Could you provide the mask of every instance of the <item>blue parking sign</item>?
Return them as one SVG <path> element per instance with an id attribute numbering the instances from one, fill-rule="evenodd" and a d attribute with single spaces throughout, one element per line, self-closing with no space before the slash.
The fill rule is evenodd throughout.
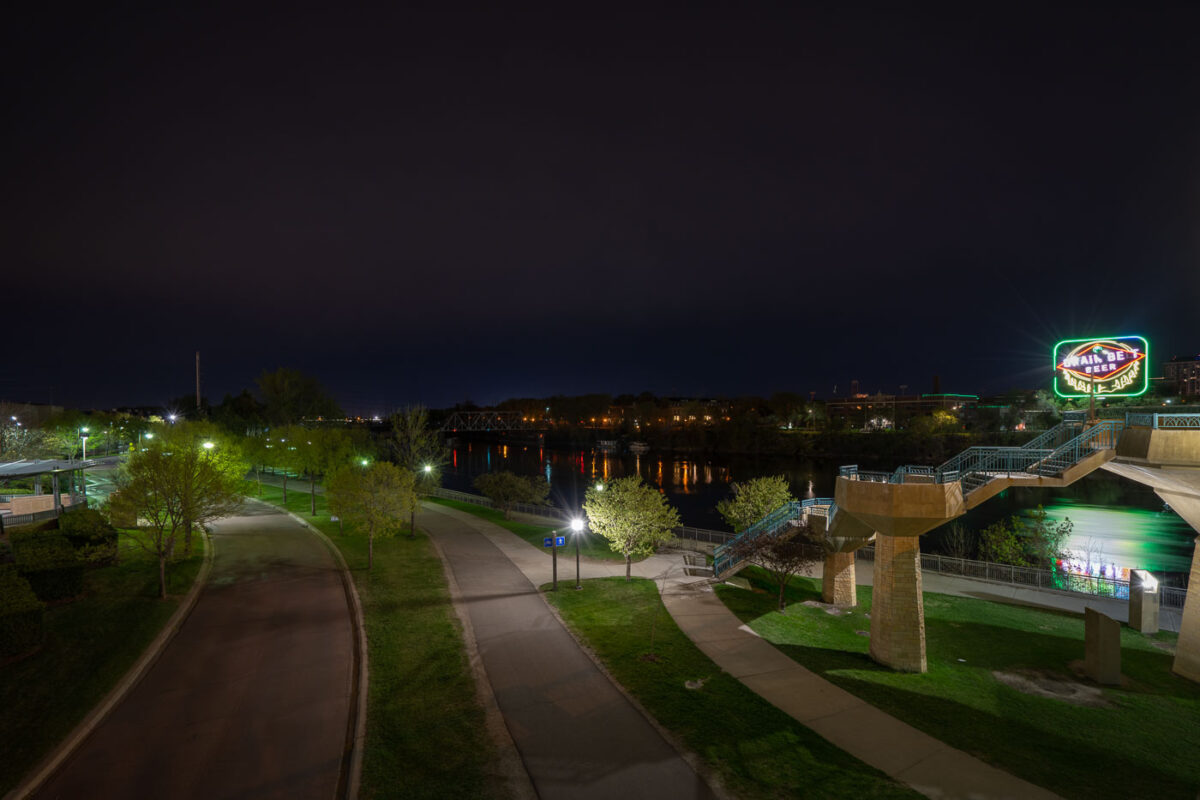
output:
<path id="1" fill-rule="evenodd" d="M 565 546 L 565 536 L 558 536 L 556 539 L 555 544 L 558 546 Z"/>
<path id="2" fill-rule="evenodd" d="M 543 546 L 548 548 L 553 546 L 553 539 L 550 537 L 545 537 L 543 541 Z"/>

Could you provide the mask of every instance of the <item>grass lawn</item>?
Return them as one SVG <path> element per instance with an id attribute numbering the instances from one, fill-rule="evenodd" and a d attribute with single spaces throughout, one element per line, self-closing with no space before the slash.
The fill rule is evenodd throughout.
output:
<path id="1" fill-rule="evenodd" d="M 546 592 L 547 599 L 556 606 L 572 629 L 596 652 L 614 677 L 661 723 L 717 771 L 734 794 L 742 798 L 806 797 L 811 798 L 916 798 L 921 796 L 845 753 L 766 702 L 715 665 L 678 628 L 661 603 L 654 582 L 643 579 L 604 578 L 585 581 L 583 592 Z M 699 689 L 687 689 L 685 681 L 705 681 Z M 656 660 L 644 658 L 652 652 Z"/>
<path id="2" fill-rule="evenodd" d="M 820 608 L 793 604 L 782 615 L 776 611 L 776 590 L 760 570 L 743 572 L 762 593 L 718 585 L 717 594 L 751 628 L 798 662 L 865 700 L 939 739 L 1007 771 L 1070 798 L 1124 798 L 1131 794 L 1195 798 L 1200 778 L 1200 687 L 1170 673 L 1175 634 L 1163 633 L 1150 637 L 1122 628 L 1122 670 L 1126 685 L 1099 690 L 1106 707 L 1086 707 L 1018 691 L 999 681 L 993 672 L 1020 672 L 1076 680 L 1071 663 L 1083 661 L 1085 628 L 1081 616 L 937 594 L 924 594 L 928 673 L 919 675 L 894 672 L 877 665 L 868 657 L 868 638 L 857 632 L 870 629 L 871 587 L 858 587 L 859 607 L 848 616 L 832 616 Z M 795 579 L 788 601 L 820 600 L 820 583 L 809 579 Z"/>
<path id="3" fill-rule="evenodd" d="M 367 572 L 367 537 L 338 533 L 338 523 L 330 521 L 323 495 L 317 495 L 317 517 L 311 516 L 306 483 L 300 491 L 289 487 L 287 508 L 315 525 L 334 541 L 350 567 L 363 607 L 369 654 L 368 710 L 361 796 L 366 800 L 385 798 L 503 797 L 500 789 L 487 780 L 495 751 L 484 730 L 484 713 L 479 705 L 441 563 L 425 534 L 411 540 L 405 535 L 375 541 L 373 571 Z M 282 506 L 282 490 L 264 484 L 262 500 Z M 246 493 L 257 497 L 257 485 L 249 481 Z"/>
<path id="4" fill-rule="evenodd" d="M 548 524 L 536 524 L 505 519 L 502 511 L 459 501 L 437 498 L 427 498 L 430 502 L 469 513 L 503 527 L 536 547 L 542 547 L 544 537 L 548 536 L 551 530 L 558 530 L 561 535 L 567 536 L 567 552 L 574 553 L 573 535 L 569 528 Z M 607 540 L 590 531 L 585 530 L 581 535 L 580 544 L 581 557 L 597 560 L 624 562 L 624 556 L 612 550 Z"/>
<path id="5" fill-rule="evenodd" d="M 169 599 L 159 601 L 157 560 L 121 535 L 121 564 L 86 571 L 83 596 L 70 603 L 48 607 L 45 616 L 46 638 L 42 648 L 29 657 L 0 665 L 0 795 L 13 787 L 24 775 L 80 722 L 130 668 L 168 620 L 192 584 L 203 560 L 199 547 L 190 559 L 167 566 Z"/>

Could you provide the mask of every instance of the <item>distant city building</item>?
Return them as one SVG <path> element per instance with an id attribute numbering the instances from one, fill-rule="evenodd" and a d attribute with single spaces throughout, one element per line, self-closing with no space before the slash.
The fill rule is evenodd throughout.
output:
<path id="1" fill-rule="evenodd" d="M 1175 357 L 1164 364 L 1164 374 L 1165 382 L 1173 385 L 1178 393 L 1187 396 L 1200 395 L 1200 355 L 1188 357 Z"/>
<path id="2" fill-rule="evenodd" d="M 831 421 L 846 420 L 851 427 L 872 429 L 902 427 L 911 419 L 941 410 L 959 415 L 963 412 L 974 408 L 979 402 L 978 395 L 960 394 L 945 394 L 897 395 L 878 393 L 874 395 L 860 394 L 847 399 L 826 401 L 826 411 Z"/>

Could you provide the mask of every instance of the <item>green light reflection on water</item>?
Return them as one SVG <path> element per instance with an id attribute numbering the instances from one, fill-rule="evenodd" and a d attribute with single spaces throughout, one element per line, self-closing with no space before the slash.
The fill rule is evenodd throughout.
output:
<path id="1" fill-rule="evenodd" d="M 1172 511 L 1154 511 L 1126 506 L 1093 505 L 1064 498 L 1056 498 L 1043 505 L 1051 521 L 1057 522 L 1069 517 L 1073 524 L 1072 534 L 1065 547 L 1083 559 L 1091 550 L 1092 562 L 1113 563 L 1120 567 L 1140 568 L 1158 571 L 1189 572 L 1196 533 L 1180 516 Z M 1024 510 L 1021 515 L 1028 517 L 1032 510 Z"/>

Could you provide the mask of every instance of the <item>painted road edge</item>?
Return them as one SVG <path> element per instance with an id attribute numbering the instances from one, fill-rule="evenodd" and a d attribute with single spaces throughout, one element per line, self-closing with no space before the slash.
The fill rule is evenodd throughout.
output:
<path id="1" fill-rule="evenodd" d="M 177 633 L 197 602 L 200 593 L 207 583 L 211 570 L 215 544 L 206 530 L 202 538 L 205 549 L 203 564 L 188 593 L 167 623 L 135 663 L 101 701 L 18 786 L 5 795 L 5 800 L 23 800 L 38 790 L 64 763 L 106 718 L 134 687 L 157 660 L 165 648 Z"/>

